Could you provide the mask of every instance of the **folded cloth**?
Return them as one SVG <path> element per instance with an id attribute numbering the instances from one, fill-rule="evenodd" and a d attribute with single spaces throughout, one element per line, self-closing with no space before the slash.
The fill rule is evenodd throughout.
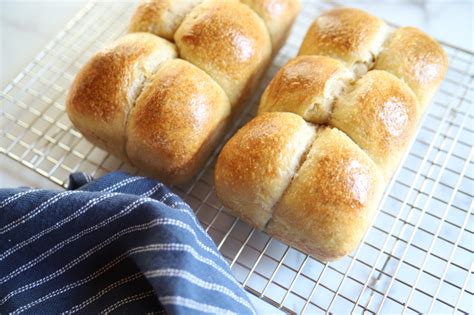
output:
<path id="1" fill-rule="evenodd" d="M 161 183 L 155 180 L 114 172 L 94 181 L 84 173 L 76 173 L 70 176 L 69 190 L 63 191 L 28 189 L 0 189 L 0 313 L 32 313 L 36 314 L 117 312 L 121 313 L 196 314 L 209 313 L 240 314 L 255 313 L 253 307 L 211 239 L 198 222 L 190 207 Z"/>

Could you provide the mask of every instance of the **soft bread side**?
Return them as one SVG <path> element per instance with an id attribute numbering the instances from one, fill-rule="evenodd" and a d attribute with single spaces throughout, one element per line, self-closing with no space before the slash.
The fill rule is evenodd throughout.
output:
<path id="1" fill-rule="evenodd" d="M 264 21 L 268 29 L 271 39 L 273 48 L 273 52 L 275 55 L 285 42 L 291 30 L 291 27 L 300 9 L 300 0 L 240 0 L 244 3 L 250 6 Z"/>
<path id="2" fill-rule="evenodd" d="M 66 109 L 69 117 L 74 125 L 86 138 L 100 147 L 126 160 L 125 147 L 125 125 L 129 111 L 133 106 L 136 98 L 140 92 L 146 79 L 150 77 L 162 62 L 176 57 L 177 53 L 174 45 L 163 39 L 147 33 L 136 33 L 126 35 L 97 53 L 89 60 L 76 77 L 71 87 L 66 104 Z"/>
<path id="3" fill-rule="evenodd" d="M 139 97 L 134 108 L 131 112 L 127 128 L 127 155 L 134 165 L 138 166 L 148 174 L 161 178 L 166 182 L 183 182 L 189 180 L 208 155 L 218 139 L 222 136 L 224 128 L 230 117 L 230 105 L 227 97 L 222 89 L 204 72 L 189 62 L 179 59 L 175 59 L 163 63 Z"/>
<path id="4" fill-rule="evenodd" d="M 280 198 L 298 168 L 304 153 L 309 147 L 315 136 L 315 128 L 306 123 L 301 117 L 290 113 L 264 113 L 251 121 L 236 133 L 224 147 L 219 156 L 215 169 L 215 184 L 217 195 L 222 202 L 248 223 L 260 229 L 264 228 L 271 216 L 275 204 Z"/>
<path id="5" fill-rule="evenodd" d="M 376 166 L 366 154 L 342 132 L 336 129 L 325 128 L 319 130 L 316 138 L 306 159 L 285 193 L 277 205 L 267 228 L 268 233 L 324 261 L 333 260 L 348 254 L 356 248 L 362 238 L 376 211 L 383 189 L 383 180 Z"/>

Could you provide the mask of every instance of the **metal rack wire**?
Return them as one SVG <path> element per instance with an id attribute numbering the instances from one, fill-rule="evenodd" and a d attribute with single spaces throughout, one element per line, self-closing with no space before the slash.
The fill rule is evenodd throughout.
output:
<path id="1" fill-rule="evenodd" d="M 215 158 L 222 145 L 217 148 L 204 168 L 191 184 L 173 187 L 192 207 L 230 264 L 235 275 L 248 291 L 283 310 L 290 313 L 345 312 L 396 312 L 407 311 L 420 313 L 441 312 L 473 312 L 473 283 L 474 225 L 473 206 L 474 166 L 473 159 L 474 119 L 473 110 L 474 70 L 472 53 L 446 44 L 444 48 L 449 55 L 450 67 L 446 78 L 424 118 L 405 161 L 387 190 L 375 222 L 354 254 L 327 265 L 251 228 L 228 213 L 214 195 L 212 175 Z M 65 99 L 69 85 L 82 64 L 99 48 L 125 32 L 134 4 L 127 2 L 90 2 L 63 30 L 0 94 L 0 152 L 60 185 L 64 185 L 69 172 L 81 170 L 97 176 L 109 171 L 119 169 L 135 173 L 135 169 L 87 142 L 71 125 L 64 111 Z M 290 57 L 294 56 L 312 19 L 331 4 L 303 2 L 303 9 L 287 44 L 273 62 L 251 104 L 235 123 L 227 138 L 254 115 L 256 104 L 263 89 L 274 74 Z"/>

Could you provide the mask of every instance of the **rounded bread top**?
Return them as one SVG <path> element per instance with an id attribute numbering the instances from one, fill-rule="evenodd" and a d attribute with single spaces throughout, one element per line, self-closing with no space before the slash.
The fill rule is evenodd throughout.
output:
<path id="1" fill-rule="evenodd" d="M 140 0 L 139 4 L 132 17 L 129 27 L 129 32 L 149 32 L 172 41 L 174 34 L 186 15 L 197 5 L 205 0 Z"/>
<path id="2" fill-rule="evenodd" d="M 374 68 L 390 72 L 406 82 L 412 89 L 417 96 L 422 106 L 425 107 L 429 102 L 432 96 L 444 77 L 446 73 L 448 65 L 448 57 L 439 43 L 423 32 L 413 27 L 403 27 L 396 30 L 391 34 L 376 61 Z"/>
<path id="3" fill-rule="evenodd" d="M 153 73 L 161 62 L 169 59 L 176 58 L 177 53 L 174 45 L 166 40 L 148 33 L 132 33 L 124 36 L 107 46 L 92 57 L 81 70 L 75 79 L 70 90 L 67 104 L 68 110 L 77 114 L 86 116 L 93 121 L 100 121 L 109 123 L 118 118 L 122 120 L 134 102 L 144 81 L 144 77 L 149 76 Z"/>
<path id="4" fill-rule="evenodd" d="M 330 113 L 332 103 L 334 99 L 341 91 L 344 85 L 352 79 L 352 74 L 342 63 L 335 59 L 323 56 L 299 56 L 292 59 L 284 66 L 280 69 L 267 87 L 262 96 L 259 108 L 259 112 L 275 111 L 292 112 L 301 116 L 306 120 L 315 123 L 326 123 Z"/>
<path id="5" fill-rule="evenodd" d="M 329 124 L 338 128 L 346 133 L 356 143 L 369 154 L 372 159 L 379 165 L 386 179 L 390 178 L 396 168 L 401 157 L 414 134 L 420 114 L 418 101 L 409 87 L 402 81 L 386 71 L 374 70 L 369 72 L 355 83 L 353 89 L 339 98 L 334 105 L 333 111 Z"/>
<path id="6" fill-rule="evenodd" d="M 232 105 L 236 104 L 245 93 L 246 87 L 253 84 L 252 80 L 265 66 L 271 56 L 271 43 L 268 31 L 262 20 L 250 7 L 235 0 L 209 0 L 194 8 L 186 17 L 175 34 L 174 38 L 181 57 L 201 68 L 220 84 L 228 96 Z"/>
<path id="7" fill-rule="evenodd" d="M 370 62 L 381 47 L 387 31 L 387 26 L 382 20 L 361 10 L 352 8 L 337 8 L 332 10 L 328 11 L 317 17 L 310 27 L 300 48 L 299 55 L 323 55 L 339 59 L 345 62 L 349 65 L 359 62 L 366 63 Z"/>
<path id="8" fill-rule="evenodd" d="M 187 61 L 179 59 L 175 59 L 163 63 L 138 98 L 135 106 L 131 112 L 127 129 L 127 150 L 131 160 L 135 163 L 140 160 L 144 166 L 151 165 L 159 170 L 164 170 L 171 175 L 179 174 L 187 169 L 202 148 L 222 122 L 227 120 L 230 114 L 230 105 L 227 97 L 221 87 L 204 72 Z"/>

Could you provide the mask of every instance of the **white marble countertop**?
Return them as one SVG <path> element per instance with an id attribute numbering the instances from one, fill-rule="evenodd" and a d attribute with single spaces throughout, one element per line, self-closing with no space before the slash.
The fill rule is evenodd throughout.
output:
<path id="1" fill-rule="evenodd" d="M 85 0 L 54 1 L 32 0 L 1 0 L 0 8 L 0 88 L 4 88 L 64 26 L 86 2 Z M 388 21 L 401 25 L 409 25 L 418 27 L 438 39 L 474 52 L 473 18 L 474 14 L 474 2 L 470 0 L 460 0 L 450 1 L 444 0 L 428 1 L 418 0 L 366 1 L 335 1 L 340 4 L 362 8 Z M 0 154 L 0 187 L 28 186 L 50 188 L 58 188 L 53 183 L 4 156 Z M 265 303 L 251 296 L 260 313 L 273 313 L 277 311 Z"/>

